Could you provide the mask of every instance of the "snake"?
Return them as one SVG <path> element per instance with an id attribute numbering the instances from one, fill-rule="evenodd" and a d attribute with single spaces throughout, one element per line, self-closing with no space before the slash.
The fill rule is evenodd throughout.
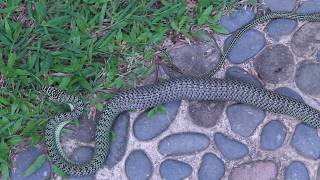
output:
<path id="1" fill-rule="evenodd" d="M 95 147 L 93 155 L 90 160 L 81 163 L 70 159 L 64 151 L 60 142 L 62 128 L 82 114 L 87 105 L 79 97 L 68 94 L 57 88 L 49 86 L 42 86 L 42 92 L 53 102 L 68 104 L 72 107 L 70 112 L 64 112 L 49 118 L 46 126 L 44 139 L 47 147 L 49 160 L 56 166 L 68 175 L 77 176 L 91 175 L 101 168 L 109 154 L 111 143 L 111 131 L 113 123 L 120 114 L 125 111 L 150 108 L 160 104 L 166 103 L 178 100 L 199 100 L 230 101 L 252 105 L 266 111 L 291 116 L 315 128 L 320 128 L 320 111 L 305 103 L 288 96 L 281 95 L 273 91 L 263 88 L 257 87 L 252 84 L 230 79 L 226 79 L 214 78 L 213 76 L 222 66 L 235 45 L 245 32 L 259 24 L 275 19 L 292 19 L 292 20 L 313 22 L 320 21 L 320 13 L 314 13 L 302 14 L 291 12 L 270 12 L 266 14 L 255 18 L 235 32 L 229 45 L 221 55 L 213 68 L 208 72 L 201 76 L 193 77 L 183 76 L 160 81 L 150 85 L 147 85 L 124 90 L 114 95 L 103 108 L 101 117 L 97 120 L 95 136 Z"/>

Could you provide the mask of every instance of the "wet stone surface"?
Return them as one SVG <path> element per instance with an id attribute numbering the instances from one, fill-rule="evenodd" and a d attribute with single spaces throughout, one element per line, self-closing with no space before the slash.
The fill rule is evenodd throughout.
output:
<path id="1" fill-rule="evenodd" d="M 307 158 L 316 159 L 320 158 L 320 139 L 317 133 L 316 129 L 302 123 L 298 125 L 297 125 L 291 141 L 291 144 L 294 149 L 301 155 Z"/>
<path id="2" fill-rule="evenodd" d="M 66 136 L 72 138 L 72 139 L 76 139 L 83 142 L 89 142 L 94 141 L 95 136 L 96 124 L 96 119 L 97 121 L 100 117 L 101 116 L 101 112 L 97 112 L 95 119 L 89 118 L 88 118 L 86 114 L 83 114 L 80 119 L 80 126 L 78 127 L 73 126 L 69 129 L 72 129 L 72 131 L 69 135 L 69 133 L 66 133 Z"/>
<path id="3" fill-rule="evenodd" d="M 180 47 L 175 48 L 170 51 L 170 55 L 172 59 L 172 62 L 183 74 L 193 76 L 198 76 L 205 73 L 212 69 L 212 68 L 218 59 L 220 52 L 220 50 L 215 40 L 208 36 L 207 37 L 207 38 L 199 42 L 194 43 L 190 45 L 184 45 Z"/>
<path id="4" fill-rule="evenodd" d="M 263 121 L 266 115 L 265 112 L 253 106 L 245 104 L 234 104 L 227 107 L 226 113 L 229 120 L 232 131 L 236 132 L 237 133 L 242 136 L 246 137 L 251 136 L 254 131 L 259 124 Z"/>
<path id="5" fill-rule="evenodd" d="M 188 107 L 188 111 L 193 123 L 201 127 L 205 127 L 207 128 L 215 126 L 217 122 L 220 118 L 223 112 L 225 105 L 226 104 L 221 102 L 203 101 L 199 102 L 197 101 L 194 101 L 190 102 Z"/>
<path id="6" fill-rule="evenodd" d="M 261 78 L 263 80 L 267 82 L 276 84 L 288 80 L 293 73 L 294 71 L 294 66 L 293 68 L 294 63 L 293 56 L 288 47 L 287 47 L 283 45 L 273 45 L 265 48 L 256 58 L 254 62 L 254 67 L 257 72 Z"/>
<path id="7" fill-rule="evenodd" d="M 185 155 L 189 154 L 193 154 L 202 151 L 208 147 L 210 142 L 209 138 L 205 135 L 201 133 L 191 132 L 187 132 L 183 133 L 179 133 L 170 135 L 166 137 L 159 142 L 158 149 L 161 154 L 165 156 Z"/>
<path id="8" fill-rule="evenodd" d="M 311 56 L 316 55 L 317 51 L 319 51 L 320 49 L 320 35 L 318 31 L 320 27 L 320 23 L 319 22 L 316 22 L 312 23 L 307 23 L 305 24 L 293 34 L 291 41 L 291 47 L 293 51 L 297 56 L 301 57 L 308 58 Z"/>
<path id="9" fill-rule="evenodd" d="M 303 98 L 295 91 L 287 87 L 282 87 L 275 89 L 275 92 L 280 93 L 278 94 L 293 98 L 302 102 L 304 102 Z"/>
<path id="10" fill-rule="evenodd" d="M 254 17 L 255 16 L 253 11 L 252 10 L 248 8 L 249 9 L 239 9 L 235 11 L 228 16 L 223 16 L 221 19 L 221 25 L 224 27 L 231 33 L 235 31 L 252 20 Z"/>
<path id="11" fill-rule="evenodd" d="M 282 1 L 274 0 L 264 0 L 264 2 L 266 6 L 267 7 L 273 11 L 292 11 L 296 5 L 296 0 L 280 0 Z"/>
<path id="12" fill-rule="evenodd" d="M 174 160 L 170 159 L 163 161 L 160 166 L 160 173 L 161 177 L 167 180 L 180 180 L 186 178 L 191 175 L 192 171 L 192 167 L 188 164 L 181 161 Z"/>
<path id="13" fill-rule="evenodd" d="M 227 69 L 226 74 L 226 78 L 230 79 L 237 80 L 247 83 L 249 83 L 253 84 L 258 87 L 262 87 L 263 86 L 261 82 L 256 78 L 251 75 L 250 74 L 250 73 L 243 69 L 239 67 L 234 66 Z"/>
<path id="14" fill-rule="evenodd" d="M 272 120 L 263 127 L 262 132 L 260 138 L 260 148 L 264 150 L 275 150 L 281 147 L 286 137 L 287 131 L 285 126 L 278 120 Z"/>
<path id="15" fill-rule="evenodd" d="M 274 162 L 270 161 L 255 161 L 257 162 L 246 163 L 248 164 L 243 164 L 238 167 L 233 168 L 229 177 L 230 180 L 238 180 L 240 176 L 242 178 L 240 179 L 255 180 L 253 179 L 265 180 L 276 179 L 277 173 L 277 166 Z"/>
<path id="16" fill-rule="evenodd" d="M 117 119 L 113 125 L 113 129 L 115 137 L 112 139 L 110 151 L 108 157 L 106 161 L 106 164 L 108 168 L 111 168 L 117 164 L 123 157 L 126 151 L 128 139 L 129 127 L 130 124 L 129 119 L 129 113 L 125 112 L 127 113 L 122 113 Z"/>
<path id="17" fill-rule="evenodd" d="M 238 160 L 246 156 L 249 152 L 249 151 L 248 147 L 244 144 L 236 140 L 232 139 L 221 133 L 216 133 L 214 136 L 214 140 L 217 147 L 224 157 L 228 160 Z"/>
<path id="18" fill-rule="evenodd" d="M 285 173 L 285 180 L 308 180 L 310 179 L 308 171 L 306 167 L 302 162 L 298 161 L 293 161 L 295 162 L 291 162 L 289 166 L 286 168 Z"/>
<path id="19" fill-rule="evenodd" d="M 298 88 L 303 92 L 310 95 L 316 95 L 314 96 L 320 95 L 320 80 L 319 82 L 320 76 L 320 64 L 318 63 L 304 63 L 300 64 L 296 71 L 295 77 L 295 81 Z"/>
<path id="20" fill-rule="evenodd" d="M 295 20 L 283 19 L 278 19 L 270 22 L 267 26 L 266 31 L 269 36 L 275 40 L 278 41 L 280 40 L 282 36 L 287 35 L 288 35 L 294 31 L 297 26 L 297 22 Z"/>
<path id="21" fill-rule="evenodd" d="M 83 163 L 88 161 L 92 158 L 94 151 L 95 150 L 91 147 L 81 147 L 76 149 L 75 149 L 72 155 L 71 159 L 77 162 Z M 69 180 L 93 180 L 95 179 L 94 175 L 90 175 L 88 176 L 84 176 L 78 177 L 80 176 L 70 177 Z"/>
<path id="22" fill-rule="evenodd" d="M 242 37 L 238 40 L 235 46 L 231 51 L 229 55 L 229 59 L 231 63 L 238 64 L 246 62 L 248 60 L 257 54 L 265 45 L 266 41 L 263 34 L 260 32 L 256 30 L 249 30 L 248 32 L 244 33 Z M 228 47 L 230 42 L 233 38 L 232 34 L 231 36 L 227 38 L 224 44 L 224 49 Z"/>
<path id="23" fill-rule="evenodd" d="M 200 167 L 198 171 L 198 176 L 199 180 L 218 180 L 223 177 L 223 176 L 225 173 L 225 166 L 222 160 L 212 153 L 207 153 L 203 155 L 201 162 Z"/>
<path id="24" fill-rule="evenodd" d="M 37 148 L 35 147 L 31 147 L 27 149 L 21 152 L 20 152 L 14 157 L 10 175 L 10 179 L 13 180 L 23 180 L 21 179 L 30 180 L 41 180 L 49 178 L 51 175 L 51 171 L 49 163 L 47 161 L 37 170 L 32 174 L 29 176 L 24 176 L 25 171 L 26 171 L 33 162 L 41 155 L 43 155 L 41 151 Z"/>
<path id="25" fill-rule="evenodd" d="M 136 138 L 142 141 L 150 140 L 151 139 L 158 136 L 159 135 L 167 129 L 175 118 L 180 105 L 181 101 L 175 101 L 177 102 L 172 102 L 164 105 L 165 109 L 166 109 L 165 113 L 158 113 L 151 117 L 148 117 L 148 111 L 146 111 L 139 115 L 136 119 L 133 125 L 133 131 Z"/>
<path id="26" fill-rule="evenodd" d="M 142 150 L 133 150 L 128 156 L 125 162 L 125 171 L 127 176 L 129 180 L 148 180 L 151 176 L 153 172 L 153 167 L 152 163 L 146 153 Z"/>
<path id="27" fill-rule="evenodd" d="M 298 13 L 309 13 L 320 12 L 320 1 L 318 0 L 311 0 L 303 2 L 299 8 L 297 10 Z"/>

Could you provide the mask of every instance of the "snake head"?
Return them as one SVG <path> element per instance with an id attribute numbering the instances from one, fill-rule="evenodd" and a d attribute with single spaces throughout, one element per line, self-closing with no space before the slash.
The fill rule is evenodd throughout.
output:
<path id="1" fill-rule="evenodd" d="M 53 87 L 46 86 L 42 86 L 41 91 L 50 99 L 48 100 L 55 101 L 59 101 L 60 98 L 63 93 L 60 89 Z"/>

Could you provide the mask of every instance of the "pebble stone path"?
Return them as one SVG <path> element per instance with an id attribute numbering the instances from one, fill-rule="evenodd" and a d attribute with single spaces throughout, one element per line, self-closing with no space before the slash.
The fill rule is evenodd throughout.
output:
<path id="1" fill-rule="evenodd" d="M 187 179 L 214 180 L 218 179 L 245 180 L 266 180 L 275 179 L 298 180 L 320 180 L 320 138 L 317 130 L 287 116 L 274 114 L 262 111 L 252 106 L 229 102 L 195 102 L 179 101 L 165 104 L 166 113 L 149 118 L 146 112 L 135 112 L 125 113 L 120 116 L 114 125 L 115 138 L 112 146 L 111 153 L 104 167 L 93 176 L 78 178 L 72 177 L 68 179 L 88 180 L 95 179 L 102 180 L 106 179 L 110 180 L 127 179 L 134 180 L 161 179 L 172 180 Z M 261 25 L 245 34 L 232 51 L 223 71 L 219 72 L 216 76 L 237 79 L 276 91 L 281 94 L 293 97 L 320 109 L 320 23 L 303 23 L 280 19 Z M 190 44 L 182 43 L 173 47 L 171 51 L 173 62 L 186 74 L 198 74 L 209 70 L 215 62 L 218 53 L 229 40 L 228 36 L 207 33 L 201 40 Z M 84 118 L 79 129 L 70 135 L 66 135 L 63 142 L 67 151 L 74 160 L 83 161 L 89 159 L 93 151 L 94 120 Z M 29 164 L 43 152 L 43 148 L 37 146 L 20 151 L 13 157 L 12 180 L 42 180 L 50 176 L 52 172 L 49 163 L 45 163 L 37 172 L 27 178 L 22 178 L 22 174 Z M 303 1 L 287 0 L 264 0 L 264 6 L 274 11 L 320 12 L 320 0 Z M 251 9 L 240 9 L 222 18 L 221 23 L 228 31 L 233 32 L 242 25 L 253 19 L 255 15 Z"/>

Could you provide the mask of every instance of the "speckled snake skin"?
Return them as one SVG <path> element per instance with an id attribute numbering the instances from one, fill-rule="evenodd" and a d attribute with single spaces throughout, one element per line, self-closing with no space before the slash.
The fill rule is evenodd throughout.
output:
<path id="1" fill-rule="evenodd" d="M 58 89 L 50 87 L 43 87 L 42 91 L 53 101 L 70 104 L 74 107 L 71 112 L 59 114 L 49 119 L 46 127 L 45 136 L 45 141 L 48 148 L 49 156 L 52 162 L 67 174 L 75 176 L 89 175 L 95 173 L 102 165 L 105 161 L 109 153 L 110 145 L 110 133 L 113 122 L 121 112 L 129 110 L 148 108 L 159 104 L 181 99 L 188 100 L 206 100 L 233 101 L 253 105 L 257 107 L 270 112 L 284 114 L 292 116 L 316 128 L 320 128 L 320 111 L 319 111 L 304 103 L 291 98 L 283 96 L 268 90 L 256 87 L 253 85 L 233 80 L 216 79 L 212 78 L 213 74 L 220 69 L 231 50 L 237 41 L 246 31 L 260 23 L 273 19 L 284 18 L 305 21 L 320 21 L 320 14 L 270 13 L 266 15 L 255 19 L 240 29 L 235 35 L 225 53 L 221 55 L 216 66 L 208 73 L 204 76 L 200 77 L 184 77 L 166 80 L 156 84 L 139 87 L 124 91 L 114 96 L 107 104 L 103 111 L 103 115 L 99 120 L 96 127 L 94 155 L 90 161 L 83 163 L 78 163 L 70 160 L 64 152 L 59 141 L 62 128 L 72 120 L 78 117 L 85 108 L 85 104 L 77 97 L 68 95 Z"/>

